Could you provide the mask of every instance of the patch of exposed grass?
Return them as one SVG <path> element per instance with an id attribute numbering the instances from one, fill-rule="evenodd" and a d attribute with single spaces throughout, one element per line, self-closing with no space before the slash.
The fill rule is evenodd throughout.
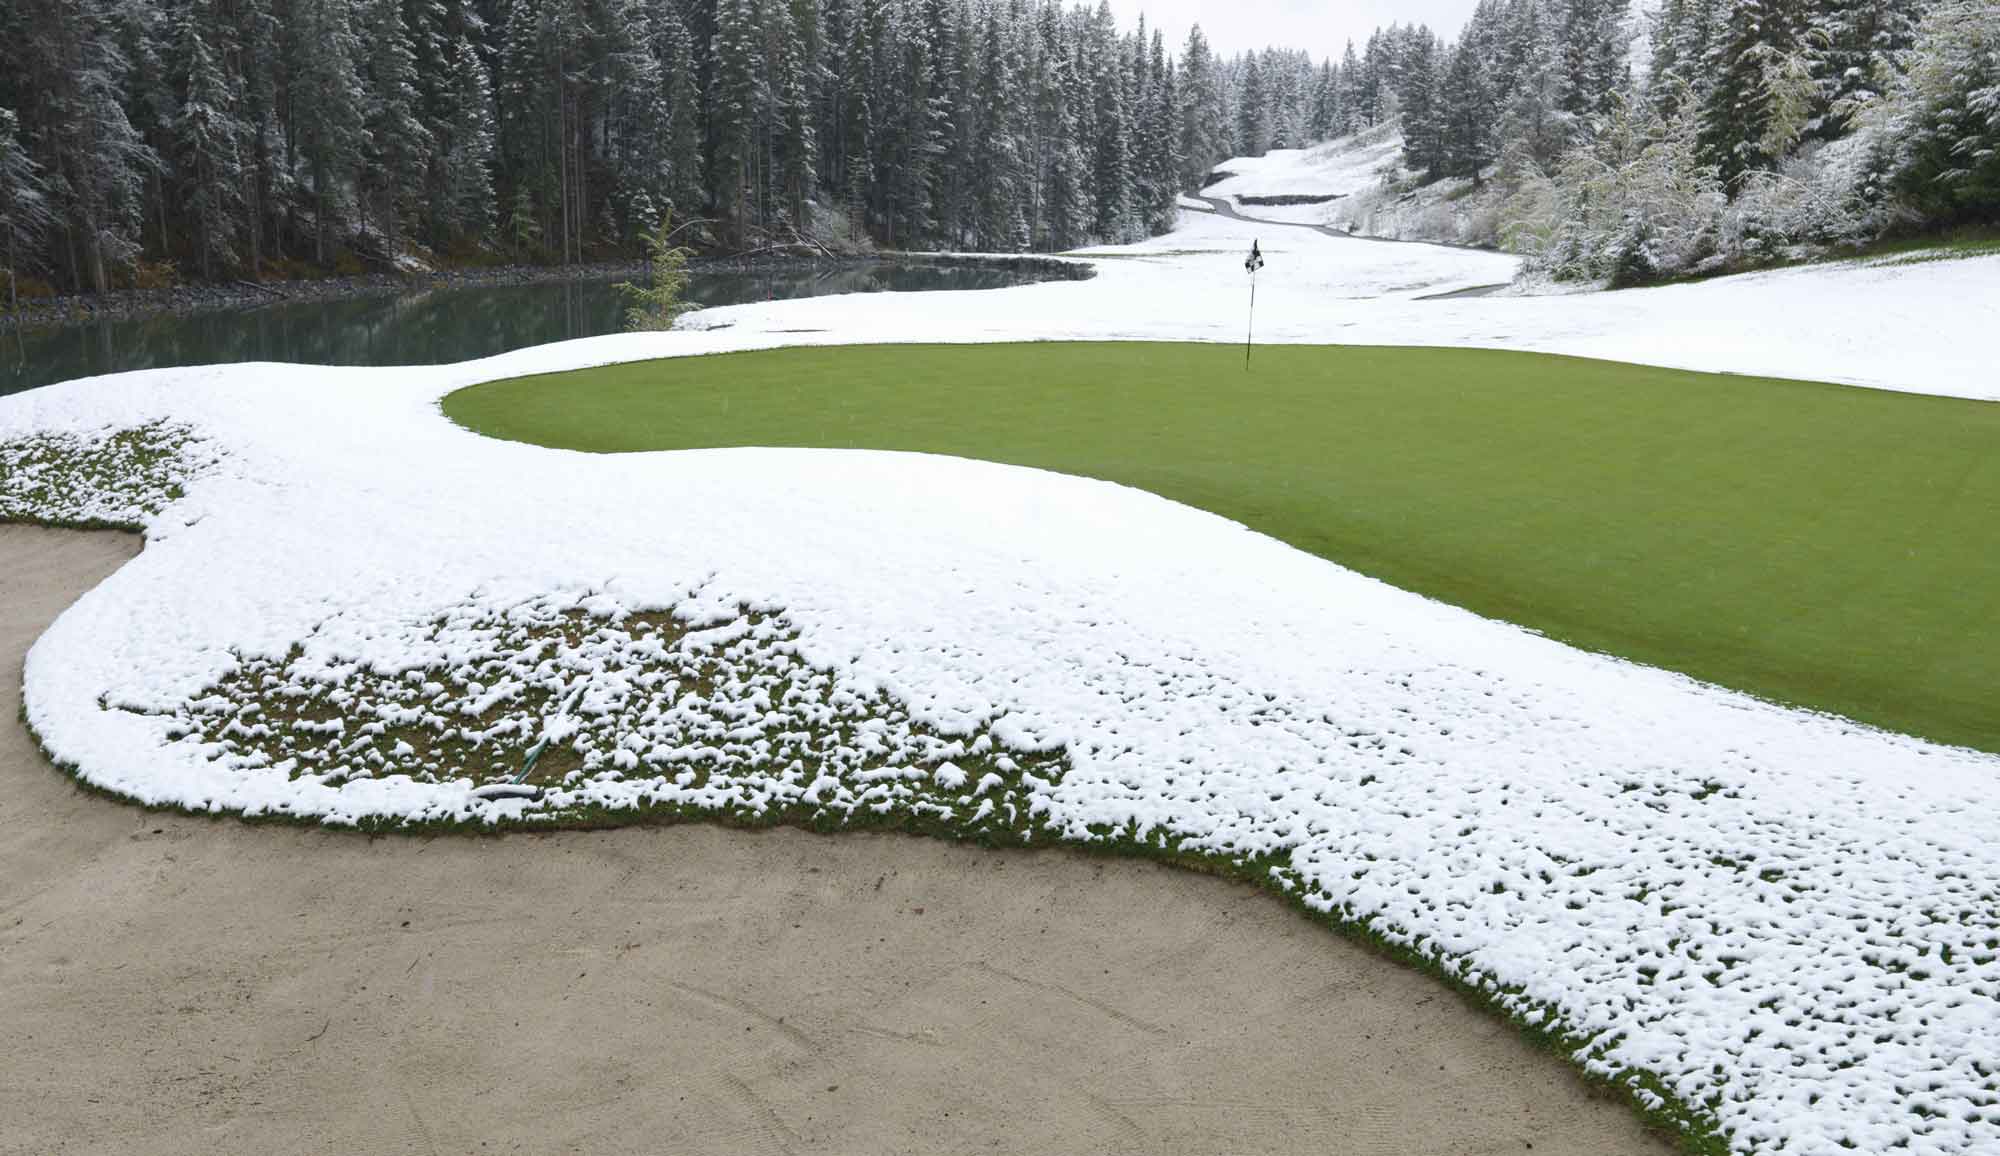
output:
<path id="1" fill-rule="evenodd" d="M 799 657 L 795 632 L 779 615 L 742 608 L 720 621 L 695 624 L 670 614 L 535 603 L 498 612 L 463 610 L 400 631 L 398 653 L 419 655 L 421 663 L 390 668 L 308 641 L 281 658 L 242 657 L 233 671 L 174 712 L 174 737 L 234 769 L 268 768 L 330 787 L 355 779 L 397 775 L 423 782 L 526 783 L 551 789 L 556 814 L 637 783 L 641 796 L 755 814 L 777 806 L 807 815 L 904 810 L 954 825 L 965 837 L 1021 829 L 1030 821 L 1029 790 L 1057 782 L 1068 764 L 1065 752 L 1011 748 L 974 719 L 963 734 L 949 735 L 913 719 L 906 706 L 876 687 L 856 687 Z"/>
<path id="2" fill-rule="evenodd" d="M 947 453 L 1115 480 L 1202 507 L 1394 584 L 1585 647 L 1928 738 L 2000 751 L 2000 557 L 1993 514 L 2000 504 L 2000 404 L 1800 382 L 1698 373 L 1545 355 L 1473 350 L 1295 346 L 1262 348 L 1247 375 L 1236 347 L 1163 343 L 1037 343 L 965 346 L 814 347 L 636 363 L 473 386 L 445 399 L 449 417 L 493 436 L 598 452 L 737 446 L 857 447 Z"/>

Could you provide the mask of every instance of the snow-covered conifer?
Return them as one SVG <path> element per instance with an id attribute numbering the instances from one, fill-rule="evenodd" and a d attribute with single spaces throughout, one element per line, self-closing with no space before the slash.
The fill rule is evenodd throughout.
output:
<path id="1" fill-rule="evenodd" d="M 227 73 L 209 37 L 224 28 L 211 0 L 192 0 L 177 14 L 173 48 L 176 62 L 174 84 L 179 101 L 170 128 L 177 190 L 191 228 L 198 267 L 204 278 L 237 261 L 236 243 L 244 228 L 242 146 L 248 133 L 239 116 L 239 95 L 235 78 Z"/>

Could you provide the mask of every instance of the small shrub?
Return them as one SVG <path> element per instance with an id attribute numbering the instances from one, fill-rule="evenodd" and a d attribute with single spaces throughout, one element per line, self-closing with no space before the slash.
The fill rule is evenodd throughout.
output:
<path id="1" fill-rule="evenodd" d="M 180 280 L 178 273 L 172 264 L 166 261 L 154 262 L 140 260 L 134 262 L 131 271 L 131 287 L 140 290 L 149 290 L 170 288 L 178 284 Z"/>
<path id="2" fill-rule="evenodd" d="M 30 301 L 54 298 L 58 295 L 56 288 L 50 282 L 25 274 L 15 274 L 12 284 L 13 293 L 22 301 Z M 4 276 L 5 270 L 0 270 L 0 276 Z"/>
<path id="3" fill-rule="evenodd" d="M 672 244 L 671 213 L 662 216 L 657 229 L 641 235 L 647 249 L 650 271 L 649 286 L 643 287 L 630 282 L 621 283 L 618 287 L 632 303 L 626 312 L 626 329 L 633 331 L 658 331 L 671 329 L 679 316 L 691 308 L 683 299 L 688 277 L 685 266 L 691 250 Z"/>

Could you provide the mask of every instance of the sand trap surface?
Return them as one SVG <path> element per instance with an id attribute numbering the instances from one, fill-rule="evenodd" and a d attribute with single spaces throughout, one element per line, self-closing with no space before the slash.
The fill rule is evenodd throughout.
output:
<path id="1" fill-rule="evenodd" d="M 152 813 L 85 794 L 44 762 L 17 721 L 23 652 L 65 605 L 136 553 L 137 538 L 0 525 L 0 1025 L 0 1152 L 817 1152 L 1060 1151 L 1620 1154 L 1665 1152 L 1622 1106 L 1593 1097 L 1569 1070 L 1435 983 L 1328 934 L 1252 889 L 1159 866 L 1062 852 L 1003 853 L 909 837 L 732 832 L 704 826 L 479 838 L 388 838 Z"/>

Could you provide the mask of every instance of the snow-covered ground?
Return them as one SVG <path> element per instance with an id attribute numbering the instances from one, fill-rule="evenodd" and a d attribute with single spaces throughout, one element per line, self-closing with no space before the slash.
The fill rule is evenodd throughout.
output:
<path id="1" fill-rule="evenodd" d="M 1429 240 L 1457 244 L 1493 245 L 1497 238 L 1503 191 L 1495 182 L 1476 189 L 1468 178 L 1449 178 L 1424 184 L 1402 167 L 1403 137 L 1394 122 L 1300 149 L 1274 150 L 1262 157 L 1231 158 L 1216 167 L 1234 175 L 1203 190 L 1204 195 L 1226 199 L 1246 216 L 1329 227 L 1370 237 Z M 1245 198 L 1297 195 L 1337 196 L 1324 203 L 1300 205 L 1254 205 Z"/>
<path id="2" fill-rule="evenodd" d="M 829 703 L 898 703 L 880 750 L 959 735 L 1062 756 L 1060 773 L 1021 776 L 1010 789 L 1046 826 L 1082 841 L 1113 831 L 1228 857 L 1270 856 L 1278 884 L 1431 956 L 1534 1022 L 1549 1019 L 1588 1039 L 1578 1058 L 1604 1074 L 1652 1071 L 1686 1104 L 1708 1105 L 1740 1151 L 1981 1153 L 2000 1149 L 2000 853 L 1990 809 L 2000 759 L 1772 706 L 1667 673 L 1587 654 L 1375 582 L 1214 516 L 1124 486 L 1012 467 L 917 454 L 760 448 L 599 457 L 487 440 L 442 419 L 439 397 L 481 380 L 627 360 L 801 343 L 1091 338 L 1240 340 L 1248 241 L 1263 237 L 1259 339 L 1523 348 L 1994 398 L 2000 385 L 1981 343 L 1932 336 L 1994 331 L 2000 259 L 1800 270 L 1608 296 L 1420 301 L 1420 295 L 1505 279 L 1512 261 L 1490 254 L 1362 243 L 1190 214 L 1178 233 L 1101 255 L 1097 279 L 996 291 L 819 298 L 704 312 L 698 331 L 594 338 L 445 367 L 354 369 L 259 364 L 126 373 L 0 398 L 0 440 L 173 425 L 199 440 L 188 469 L 159 469 L 180 495 L 151 503 L 145 552 L 66 612 L 28 656 L 25 711 L 52 754 L 93 784 L 144 801 L 327 818 L 521 816 L 530 803 L 476 800 L 468 780 L 425 782 L 370 764 L 314 774 L 186 740 L 187 719 L 233 705 L 214 688 L 252 669 L 274 697 L 428 681 L 486 654 L 495 621 L 549 623 L 571 608 L 605 623 L 672 610 L 727 648 L 775 620 Z M 730 722 L 731 757 L 694 776 L 701 749 L 623 748 L 569 779 L 544 805 L 664 803 L 717 810 L 921 801 L 953 821 L 974 822 L 987 798 L 949 766 L 803 765 L 753 757 L 793 704 L 788 697 Z M 517 671 L 561 689 L 567 715 L 628 701 L 650 641 L 600 635 Z M 333 749 L 360 742 L 383 715 L 345 720 Z M 239 712 L 237 736 L 266 724 Z M 127 492 L 107 512 L 146 505 Z"/>
<path id="3" fill-rule="evenodd" d="M 1343 221 L 1340 200 L 1361 194 L 1379 183 L 1385 167 L 1393 169 L 1399 165 L 1403 141 L 1391 125 L 1301 149 L 1274 149 L 1260 157 L 1235 157 L 1216 166 L 1216 171 L 1231 175 L 1201 190 L 1203 195 L 1226 200 L 1247 216 L 1311 224 L 1333 224 Z M 1316 204 L 1284 205 L 1256 205 L 1244 203 L 1244 197 L 1329 196 L 1337 199 Z"/>
<path id="4" fill-rule="evenodd" d="M 861 296 L 835 296 L 705 311 L 693 323 L 726 327 L 717 340 L 753 345 L 918 340 L 1137 339 L 1242 341 L 1248 286 L 1242 263 L 1254 238 L 1268 259 L 1257 280 L 1256 339 L 1269 342 L 1482 347 L 1568 354 L 1680 368 L 1837 382 L 2000 401 L 2000 372 L 1986 343 L 1943 336 L 2000 332 L 2000 256 L 1909 265 L 1840 263 L 1611 293 L 1420 300 L 1426 296 L 1510 280 L 1519 260 L 1506 254 L 1414 244 L 1383 244 L 1189 211 L 1176 231 L 1135 245 L 1084 252 L 1103 255 L 1095 279 L 986 293 L 902 295 L 882 304 Z"/>

